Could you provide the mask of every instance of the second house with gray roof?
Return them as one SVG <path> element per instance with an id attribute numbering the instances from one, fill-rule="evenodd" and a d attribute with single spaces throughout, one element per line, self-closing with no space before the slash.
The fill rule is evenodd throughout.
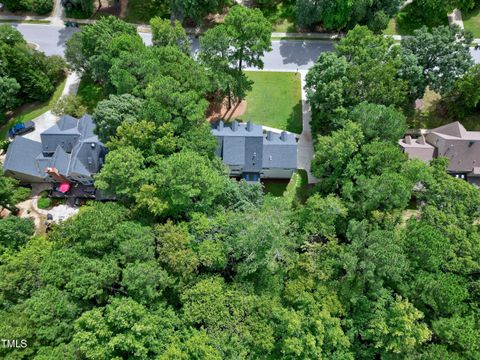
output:
<path id="1" fill-rule="evenodd" d="M 216 153 L 229 168 L 231 176 L 243 178 L 248 181 L 257 181 L 262 178 L 279 179 L 289 179 L 297 168 L 297 142 L 294 134 L 284 131 L 280 132 L 264 131 L 263 127 L 250 122 L 246 123 L 240 123 L 236 121 L 226 124 L 222 120 L 212 126 L 212 133 L 216 136 L 218 144 Z"/>

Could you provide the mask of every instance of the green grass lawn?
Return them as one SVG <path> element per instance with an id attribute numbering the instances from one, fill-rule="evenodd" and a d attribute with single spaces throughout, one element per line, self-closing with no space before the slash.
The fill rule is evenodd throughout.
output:
<path id="1" fill-rule="evenodd" d="M 308 176 L 307 172 L 301 169 L 297 169 L 293 175 L 285 191 L 283 196 L 290 202 L 294 205 L 303 204 L 305 203 L 309 195 Z"/>
<path id="2" fill-rule="evenodd" d="M 265 193 L 271 195 L 275 197 L 282 197 L 288 185 L 288 181 L 283 181 L 283 182 L 275 180 L 265 180 L 263 183 Z"/>
<path id="3" fill-rule="evenodd" d="M 473 34 L 475 38 L 480 38 L 480 5 L 474 9 L 469 12 L 462 13 L 462 17 L 464 22 L 465 29 L 471 31 Z"/>
<path id="4" fill-rule="evenodd" d="M 128 3 L 126 18 L 125 16 L 124 20 L 132 23 L 148 23 L 151 18 L 156 16 L 165 17 L 169 17 L 169 2 L 165 1 L 162 2 L 154 0 L 129 0 Z"/>
<path id="5" fill-rule="evenodd" d="M 301 88 L 300 73 L 285 72 L 250 71 L 246 73 L 249 79 L 253 81 L 253 86 L 252 91 L 247 94 L 247 112 L 239 118 L 245 121 L 252 120 L 254 123 L 271 127 L 281 129 L 300 134 L 302 130 Z"/>
<path id="6" fill-rule="evenodd" d="M 23 105 L 14 111 L 10 118 L 6 124 L 0 127 L 0 139 L 4 139 L 10 127 L 18 123 L 30 121 L 36 118 L 51 109 L 56 103 L 60 97 L 62 93 L 65 86 L 66 79 L 59 83 L 51 97 L 48 101 L 42 102 L 36 102 Z"/>
<path id="7" fill-rule="evenodd" d="M 101 86 L 94 83 L 89 79 L 85 77 L 81 79 L 81 80 L 77 94 L 78 97 L 81 98 L 82 103 L 87 109 L 89 113 L 92 113 L 96 106 L 98 102 L 104 99 L 103 89 Z"/>
<path id="8" fill-rule="evenodd" d="M 417 22 L 412 20 L 412 16 L 408 12 L 408 7 L 407 7 L 400 12 L 399 12 L 395 18 L 391 19 L 387 27 L 383 32 L 384 35 L 413 35 L 414 30 L 418 29 L 425 24 Z M 435 24 L 435 26 L 442 25 L 448 25 L 448 19 L 449 18 L 445 17 L 441 24 Z"/>

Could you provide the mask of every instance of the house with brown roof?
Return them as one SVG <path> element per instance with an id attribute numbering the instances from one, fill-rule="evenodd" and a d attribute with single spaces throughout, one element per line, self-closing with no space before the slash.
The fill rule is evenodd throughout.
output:
<path id="1" fill-rule="evenodd" d="M 455 177 L 467 180 L 472 183 L 480 186 L 480 131 L 467 131 L 459 121 L 429 130 L 423 135 L 416 139 L 408 135 L 398 142 L 403 151 L 411 158 L 416 158 L 428 162 L 434 158 L 442 156 L 449 159 L 449 163 L 447 171 Z"/>

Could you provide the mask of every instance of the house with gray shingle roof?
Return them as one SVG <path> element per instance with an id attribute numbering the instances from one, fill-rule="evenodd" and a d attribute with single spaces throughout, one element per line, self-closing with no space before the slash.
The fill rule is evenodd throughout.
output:
<path id="1" fill-rule="evenodd" d="M 416 158 L 428 162 L 434 158 L 442 156 L 449 159 L 449 163 L 447 171 L 455 177 L 467 180 L 473 184 L 480 185 L 480 131 L 467 131 L 459 121 L 436 128 L 427 131 L 425 136 L 421 136 L 417 139 L 412 139 L 411 136 L 407 136 L 398 142 L 404 152 L 411 158 Z"/>
<path id="2" fill-rule="evenodd" d="M 103 164 L 106 151 L 105 147 L 94 133 L 95 125 L 90 115 L 85 115 L 78 119 L 65 115 L 54 125 L 40 134 L 40 142 L 17 136 L 9 146 L 3 168 L 5 174 L 26 183 L 47 182 L 75 182 L 87 185 L 93 184 L 93 177 L 100 169 Z"/>
<path id="3" fill-rule="evenodd" d="M 222 120 L 212 126 L 212 133 L 217 139 L 218 147 L 217 145 L 216 153 L 230 169 L 230 175 L 233 177 L 240 177 L 250 181 L 257 181 L 262 178 L 285 179 L 289 179 L 297 168 L 297 142 L 294 134 L 284 131 L 280 133 L 276 133 L 271 131 L 264 131 L 263 127 L 250 122 L 246 123 L 241 123 L 234 121 L 226 125 Z"/>

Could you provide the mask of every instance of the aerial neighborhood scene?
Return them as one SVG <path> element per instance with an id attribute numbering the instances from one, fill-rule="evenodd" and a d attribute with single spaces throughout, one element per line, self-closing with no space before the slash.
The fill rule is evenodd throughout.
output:
<path id="1" fill-rule="evenodd" d="M 313 359 L 336 360 L 480 360 L 480 0 L 0 0 L 0 360 L 170 360 Z"/>

